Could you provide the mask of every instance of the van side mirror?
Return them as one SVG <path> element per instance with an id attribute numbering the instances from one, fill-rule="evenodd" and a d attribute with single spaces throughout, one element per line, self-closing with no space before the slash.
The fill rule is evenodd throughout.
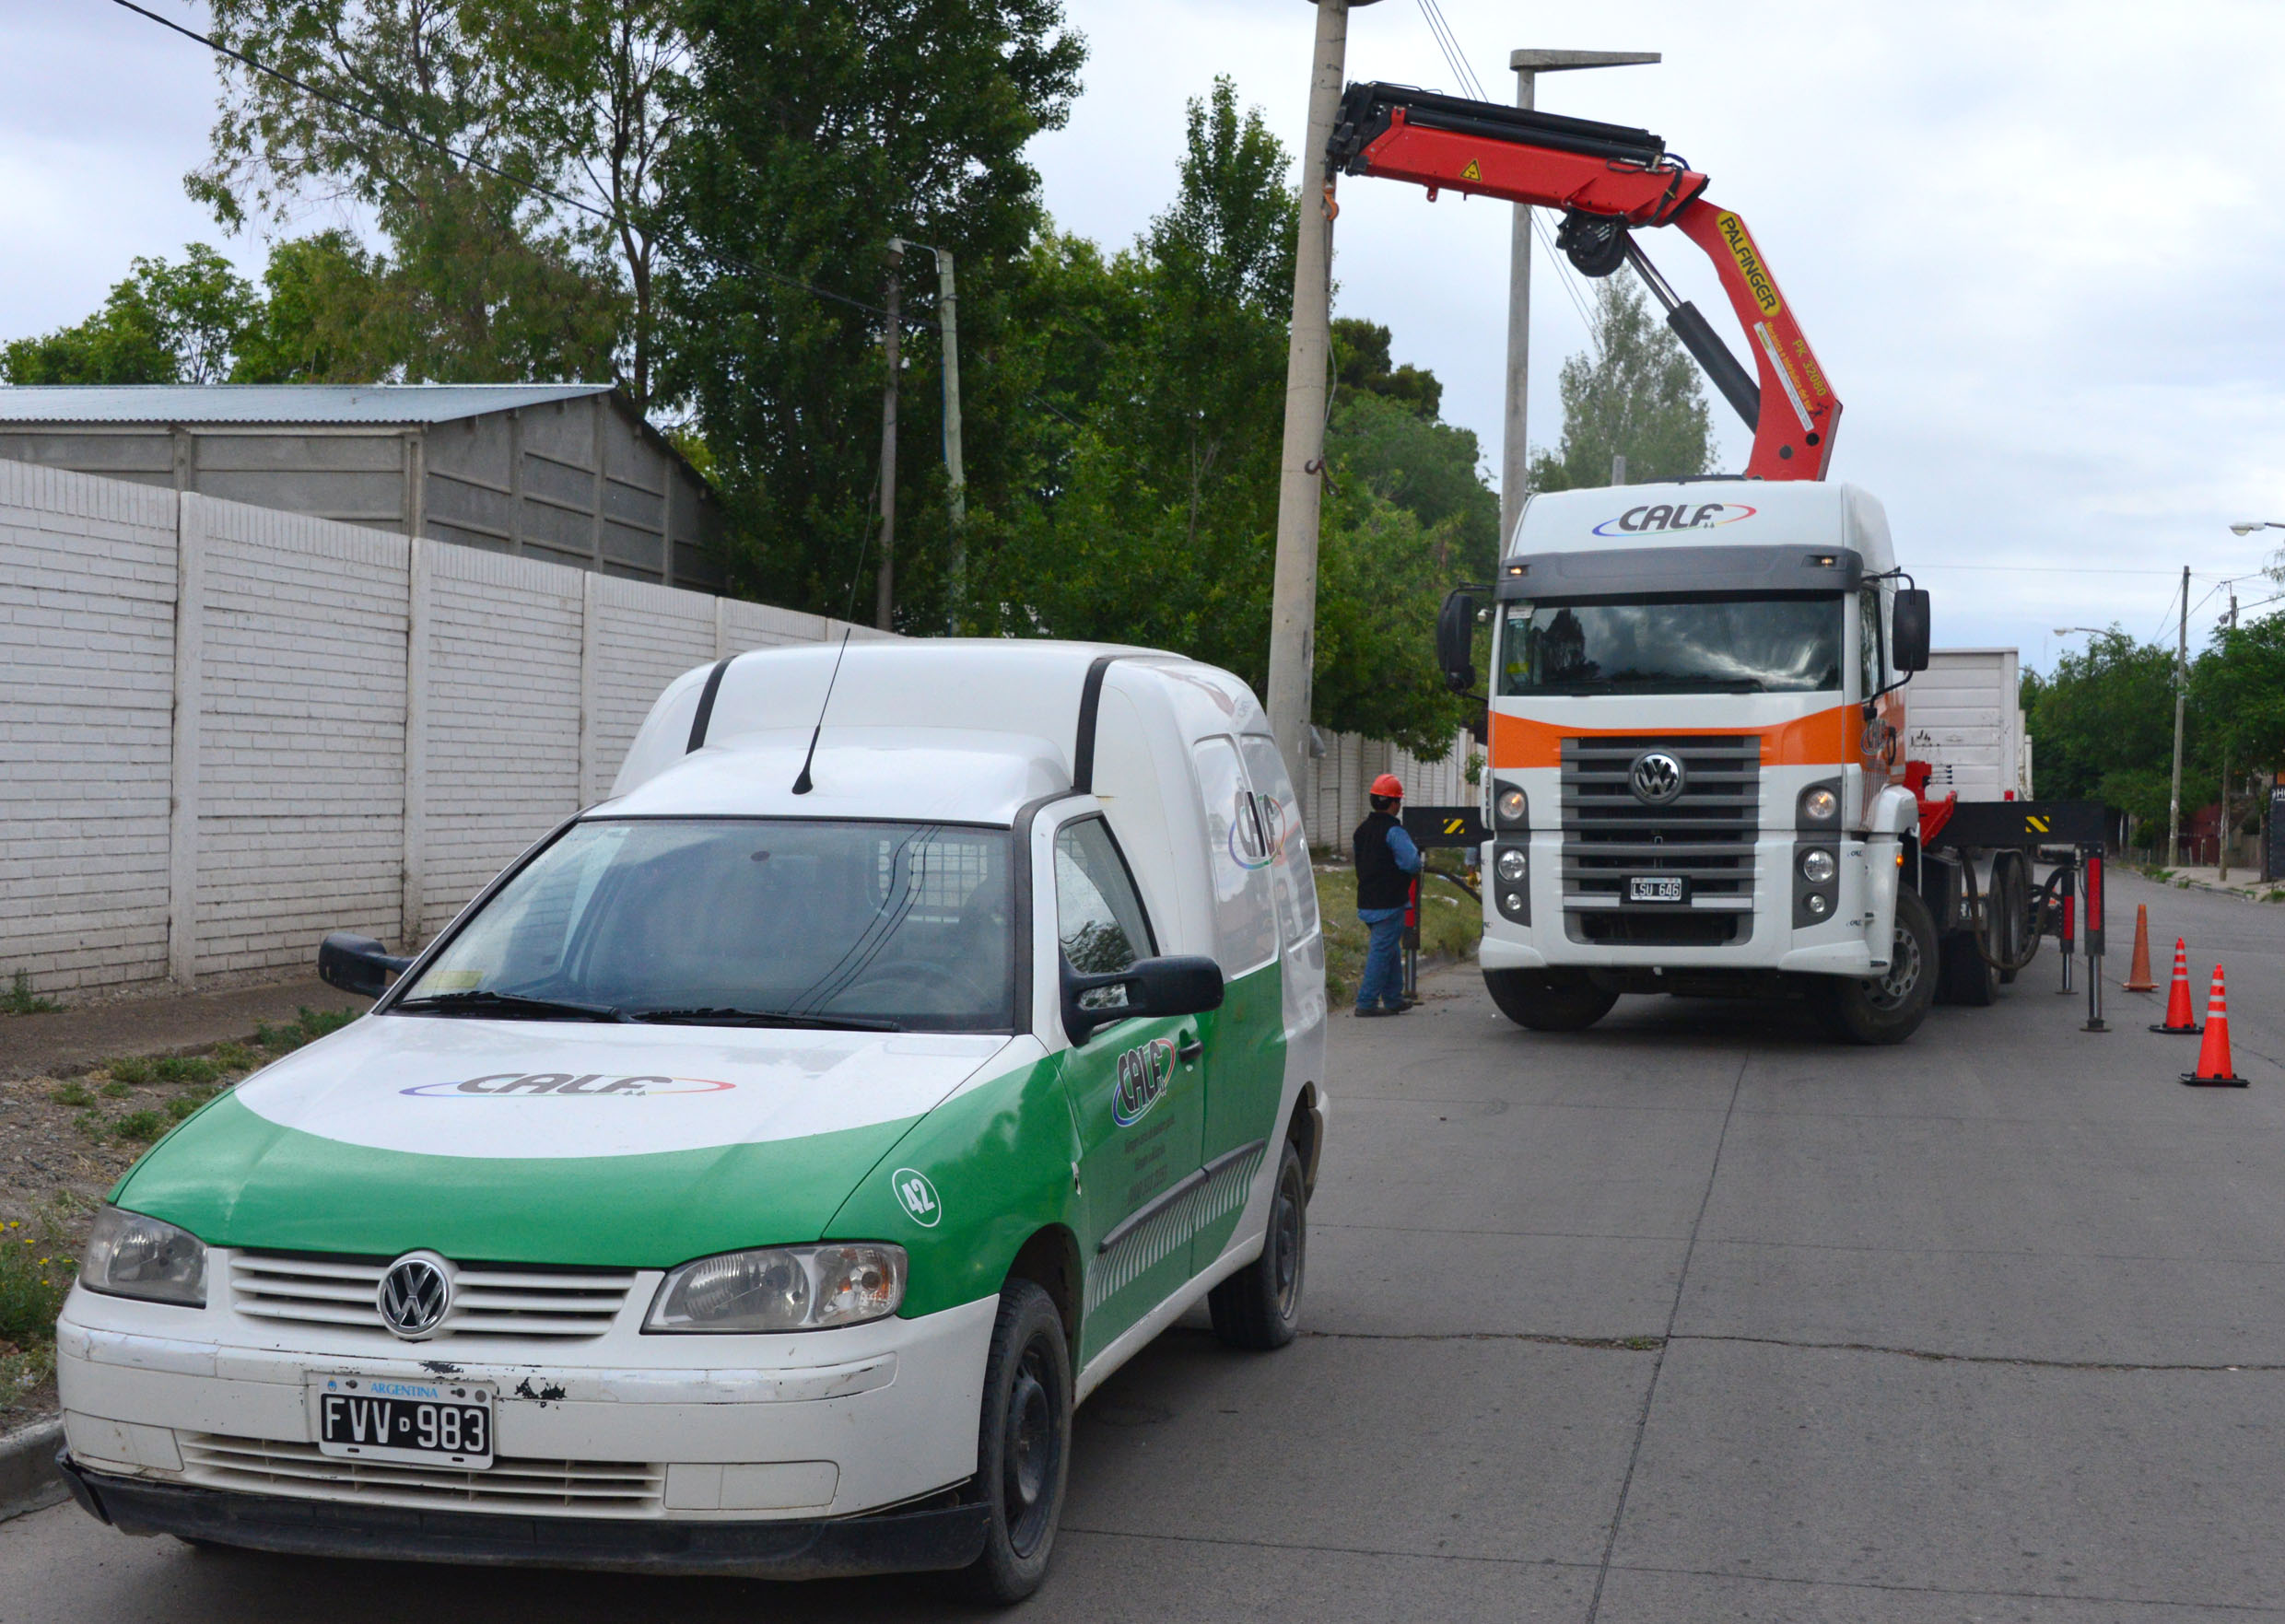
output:
<path id="1" fill-rule="evenodd" d="M 1892 611 L 1892 660 L 1898 671 L 1915 672 L 1926 671 L 1929 665 L 1931 629 L 1929 592 L 1923 589 L 1906 588 L 1898 590 Z"/>
<path id="2" fill-rule="evenodd" d="M 318 956 L 318 973 L 322 980 L 337 988 L 361 997 L 377 998 L 389 987 L 392 978 L 410 966 L 414 959 L 387 953 L 378 940 L 337 931 L 327 936 L 321 944 Z"/>
<path id="3" fill-rule="evenodd" d="M 1447 593 L 1439 613 L 1436 628 L 1436 654 L 1438 666 L 1449 689 L 1464 694 L 1473 688 L 1478 679 L 1472 659 L 1477 606 L 1472 590 L 1462 586 Z"/>
<path id="4" fill-rule="evenodd" d="M 1224 1002 L 1225 986 L 1221 969 L 1215 959 L 1201 955 L 1144 958 L 1116 973 L 1080 976 L 1064 961 L 1061 965 L 1062 1017 L 1066 1032 L 1074 1046 L 1086 1045 L 1097 1028 L 1132 1017 L 1188 1015 L 1218 1010 Z"/>

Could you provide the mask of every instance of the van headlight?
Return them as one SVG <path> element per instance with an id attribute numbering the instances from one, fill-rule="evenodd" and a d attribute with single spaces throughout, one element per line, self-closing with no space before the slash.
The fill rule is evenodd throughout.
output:
<path id="1" fill-rule="evenodd" d="M 671 1270 L 661 1284 L 643 1327 L 646 1333 L 732 1333 L 799 1331 L 854 1325 L 893 1314 L 900 1305 L 907 1277 L 908 1255 L 902 1247 L 885 1244 L 863 1243 L 797 1247 L 748 1249 L 696 1260 Z"/>
<path id="2" fill-rule="evenodd" d="M 82 1256 L 78 1282 L 88 1290 L 105 1294 L 195 1307 L 205 1306 L 206 1247 L 198 1238 L 176 1225 L 106 1204 L 100 1209 Z"/>

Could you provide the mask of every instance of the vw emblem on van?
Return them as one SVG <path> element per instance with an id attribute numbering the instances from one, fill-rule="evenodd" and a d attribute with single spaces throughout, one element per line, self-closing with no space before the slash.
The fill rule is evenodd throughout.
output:
<path id="1" fill-rule="evenodd" d="M 441 1261 L 431 1255 L 416 1254 L 399 1258 L 382 1276 L 377 1293 L 377 1306 L 385 1326 L 403 1339 L 418 1340 L 434 1334 L 450 1309 L 452 1292 L 451 1278 Z"/>
<path id="2" fill-rule="evenodd" d="M 1649 805 L 1663 806 L 1675 800 L 1683 790 L 1685 780 L 1684 769 L 1678 758 L 1662 751 L 1651 751 L 1639 755 L 1632 765 L 1629 776 L 1630 788 L 1637 799 Z"/>

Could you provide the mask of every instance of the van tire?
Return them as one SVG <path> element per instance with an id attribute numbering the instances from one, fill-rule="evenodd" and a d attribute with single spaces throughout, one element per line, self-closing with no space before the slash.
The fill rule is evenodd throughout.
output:
<path id="1" fill-rule="evenodd" d="M 1514 969 L 1484 970 L 1485 987 L 1501 1012 L 1514 1022 L 1537 1032 L 1578 1032 L 1593 1025 L 1614 1006 L 1618 994 L 1599 987 L 1581 973 Z"/>
<path id="2" fill-rule="evenodd" d="M 1288 1345 L 1297 1334 L 1307 1261 L 1307 1193 L 1300 1152 L 1290 1138 L 1283 1142 L 1276 1164 L 1267 1233 L 1260 1256 L 1213 1289 L 1208 1299 L 1213 1332 L 1225 1345 L 1239 1349 L 1267 1352 Z"/>
<path id="3" fill-rule="evenodd" d="M 1860 1045 L 1891 1045 L 1904 1042 L 1920 1026 L 1934 1000 L 1939 974 L 1937 933 L 1926 905 L 1915 891 L 1898 888 L 1891 973 L 1873 978 L 1816 977 L 1809 989 L 1811 1007 L 1822 1026 L 1836 1039 Z"/>
<path id="4" fill-rule="evenodd" d="M 967 1503 L 985 1503 L 992 1509 L 983 1552 L 958 1577 L 961 1588 L 976 1600 L 1004 1606 L 1024 1600 L 1038 1588 L 1047 1574 L 1069 1474 L 1073 1390 L 1069 1346 L 1061 1316 L 1047 1291 L 1035 1282 L 1018 1278 L 1003 1286 L 988 1356 L 980 1418 L 978 1472 L 961 1496 Z"/>

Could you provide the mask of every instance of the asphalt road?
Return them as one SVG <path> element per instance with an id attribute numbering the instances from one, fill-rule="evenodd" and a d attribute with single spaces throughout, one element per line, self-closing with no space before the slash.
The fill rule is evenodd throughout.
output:
<path id="1" fill-rule="evenodd" d="M 1057 1573 L 1022 1616 L 1037 1620 L 1424 1619 L 2165 1622 L 2285 1615 L 2285 908 L 2118 880 L 2118 975 L 2137 901 L 2150 904 L 2162 976 L 2176 933 L 2188 936 L 2199 990 L 2217 954 L 2228 966 L 2241 1092 L 2178 1087 L 2197 1045 L 2146 1033 L 2157 1000 L 2111 993 L 2112 1034 L 2083 1034 L 2084 998 L 2058 998 L 2051 952 L 1992 1010 L 1939 1010 L 1909 1046 L 1877 1051 L 1829 1047 L 1803 1022 L 1721 1004 L 1629 999 L 1593 1033 L 1549 1038 L 1507 1027 L 1464 974 L 1406 1019 L 1336 1027 L 1332 1139 L 1315 1203 L 1305 1339 L 1274 1356 L 1232 1355 L 1193 1326 L 1170 1331 L 1084 1408 Z M 0 1624 L 550 1619 L 909 1618 L 955 1615 L 920 1580 L 793 1587 L 319 1563 L 125 1540 L 65 1505 L 0 1525 Z"/>

